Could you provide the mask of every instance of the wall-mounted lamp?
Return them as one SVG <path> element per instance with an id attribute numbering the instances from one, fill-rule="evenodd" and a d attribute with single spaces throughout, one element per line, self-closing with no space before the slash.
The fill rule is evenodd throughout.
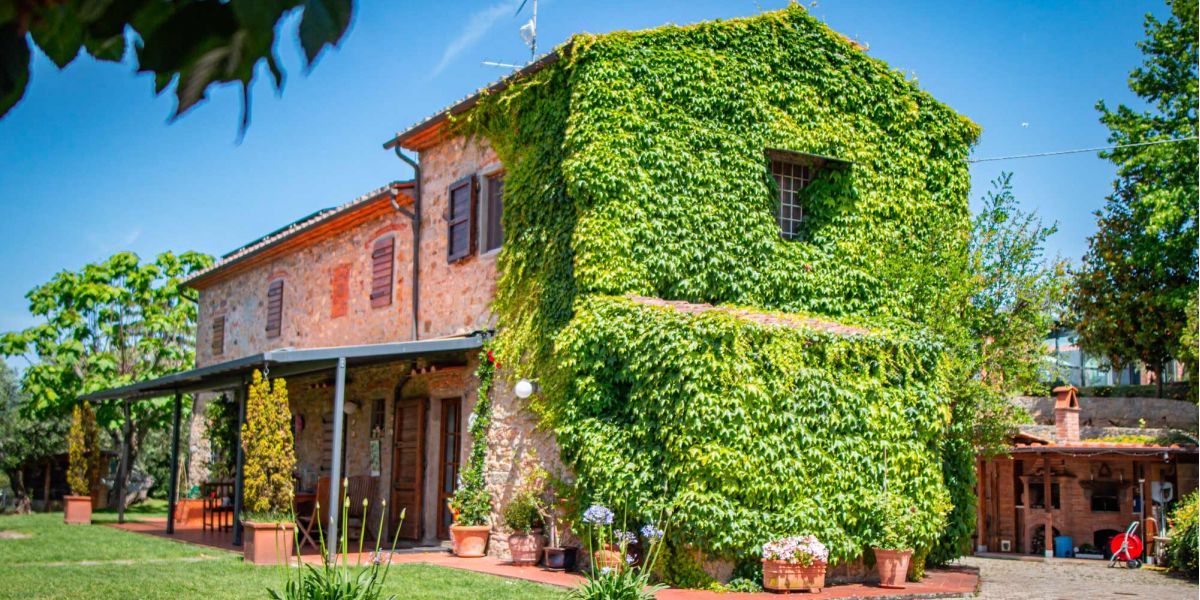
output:
<path id="1" fill-rule="evenodd" d="M 535 381 L 522 378 L 515 384 L 513 389 L 516 396 L 521 399 L 529 398 L 535 392 L 539 391 L 539 387 Z"/>
<path id="2" fill-rule="evenodd" d="M 343 407 L 343 412 L 348 415 L 352 415 L 358 412 L 359 408 L 358 403 L 354 401 L 346 401 Z"/>

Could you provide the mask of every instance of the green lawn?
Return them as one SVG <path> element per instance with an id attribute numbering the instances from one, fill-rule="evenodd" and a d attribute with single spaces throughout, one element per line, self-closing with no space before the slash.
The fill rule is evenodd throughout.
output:
<path id="1" fill-rule="evenodd" d="M 278 568 L 245 565 L 237 554 L 119 530 L 101 525 L 73 526 L 63 525 L 61 512 L 23 516 L 0 516 L 0 532 L 18 532 L 31 536 L 24 539 L 7 539 L 0 534 L 0 598 L 143 598 L 150 599 L 195 598 L 214 599 L 267 598 L 266 589 L 280 586 L 282 577 Z M 404 599 L 562 600 L 565 590 L 463 571 L 425 565 L 397 565 L 392 568 L 386 590 Z M 108 519 L 108 515 L 97 515 L 97 520 Z"/>

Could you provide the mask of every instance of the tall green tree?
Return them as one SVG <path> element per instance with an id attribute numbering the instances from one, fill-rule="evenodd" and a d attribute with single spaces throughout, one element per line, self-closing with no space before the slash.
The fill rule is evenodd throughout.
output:
<path id="1" fill-rule="evenodd" d="M 352 17 L 354 0 L 24 0 L 20 1 L 0 0 L 0 118 L 20 100 L 28 83 L 33 45 L 46 54 L 61 70 L 83 52 L 99 60 L 118 62 L 124 59 L 131 40 L 138 72 L 154 74 L 156 94 L 175 83 L 177 117 L 204 99 L 210 86 L 235 82 L 241 85 L 243 93 L 242 128 L 249 122 L 249 89 L 260 64 L 265 63 L 276 91 L 282 89 L 284 74 L 275 55 L 276 32 L 280 22 L 295 10 L 302 11 L 298 36 L 310 68 L 326 45 L 336 45 L 344 36 Z"/>
<path id="2" fill-rule="evenodd" d="M 948 517 L 947 528 L 928 556 L 930 564 L 945 564 L 969 551 L 970 536 L 975 526 L 975 459 L 977 452 L 992 455 L 1005 452 L 1015 428 L 1030 417 L 1009 399 L 1040 384 L 1041 369 L 1048 352 L 1042 342 L 1062 309 L 1067 279 L 1066 262 L 1045 256 L 1045 242 L 1058 230 L 1055 224 L 1046 225 L 1033 213 L 1023 211 L 1011 188 L 1012 174 L 1004 172 L 992 184 L 972 222 L 965 270 L 941 305 L 958 309 L 945 312 L 942 320 L 930 324 L 952 347 L 947 364 L 953 402 L 950 430 L 943 442 L 943 476 L 952 491 L 953 509 Z"/>
<path id="3" fill-rule="evenodd" d="M 15 498 L 18 511 L 27 512 L 33 495 L 39 491 L 27 489 L 27 474 L 34 470 L 43 470 L 58 455 L 66 450 L 66 435 L 70 422 L 64 415 L 44 417 L 33 417 L 27 409 L 29 397 L 22 392 L 15 373 L 4 360 L 0 360 L 0 469 L 7 477 Z"/>
<path id="4" fill-rule="evenodd" d="M 56 417 L 68 414 L 79 395 L 164 375 L 193 366 L 197 309 L 195 300 L 186 296 L 181 282 L 192 273 L 212 263 L 209 256 L 193 252 L 160 254 L 153 262 L 142 262 L 135 253 L 121 252 L 100 263 L 87 265 L 80 271 L 63 271 L 27 293 L 31 313 L 41 322 L 22 331 L 0 335 L 0 355 L 25 357 L 31 361 L 22 376 L 22 389 L 28 394 L 27 415 Z M 170 417 L 172 402 L 168 399 L 136 401 L 131 408 L 130 465 L 136 462 L 141 441 L 150 429 L 165 426 Z M 115 447 L 119 442 L 123 423 L 119 402 L 110 402 L 97 405 L 97 423 L 108 432 Z"/>
<path id="5" fill-rule="evenodd" d="M 1188 322 L 1188 305 L 1197 292 L 1197 198 L 1200 193 L 1200 166 L 1195 139 L 1199 131 L 1197 46 L 1200 5 L 1197 0 L 1168 1 L 1173 15 L 1164 22 L 1148 15 L 1145 22 L 1146 38 L 1138 44 L 1144 56 L 1142 65 L 1130 72 L 1129 88 L 1148 105 L 1144 111 L 1121 105 L 1112 111 L 1102 100 L 1097 106 L 1114 144 L 1133 144 L 1183 138 L 1193 141 L 1121 148 L 1101 154 L 1119 166 L 1113 192 L 1097 215 L 1099 231 L 1089 239 L 1089 249 L 1078 277 L 1074 304 L 1082 346 L 1121 366 L 1138 359 L 1156 372 L 1161 396 L 1162 368 L 1172 356 L 1191 356 L 1181 339 Z"/>

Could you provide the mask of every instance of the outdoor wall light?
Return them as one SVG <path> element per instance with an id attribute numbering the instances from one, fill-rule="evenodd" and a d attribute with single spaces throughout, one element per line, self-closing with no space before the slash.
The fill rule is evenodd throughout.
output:
<path id="1" fill-rule="evenodd" d="M 523 378 L 515 384 L 513 389 L 516 396 L 521 399 L 529 398 L 532 394 L 539 390 L 539 386 L 533 381 Z"/>
<path id="2" fill-rule="evenodd" d="M 346 401 L 343 407 L 343 412 L 348 415 L 351 415 L 357 413 L 359 408 L 357 402 L 353 401 Z"/>

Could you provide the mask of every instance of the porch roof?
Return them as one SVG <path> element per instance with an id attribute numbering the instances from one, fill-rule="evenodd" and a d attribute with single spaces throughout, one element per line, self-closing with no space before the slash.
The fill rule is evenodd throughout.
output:
<path id="1" fill-rule="evenodd" d="M 477 332 L 470 335 L 413 341 L 304 349 L 277 349 L 128 385 L 97 391 L 81 396 L 80 400 L 97 401 L 117 399 L 135 400 L 183 393 L 222 390 L 243 384 L 253 370 L 267 368 L 271 370 L 272 375 L 288 376 L 334 369 L 339 358 L 345 358 L 349 367 L 411 357 L 458 353 L 481 348 L 488 333 Z"/>

